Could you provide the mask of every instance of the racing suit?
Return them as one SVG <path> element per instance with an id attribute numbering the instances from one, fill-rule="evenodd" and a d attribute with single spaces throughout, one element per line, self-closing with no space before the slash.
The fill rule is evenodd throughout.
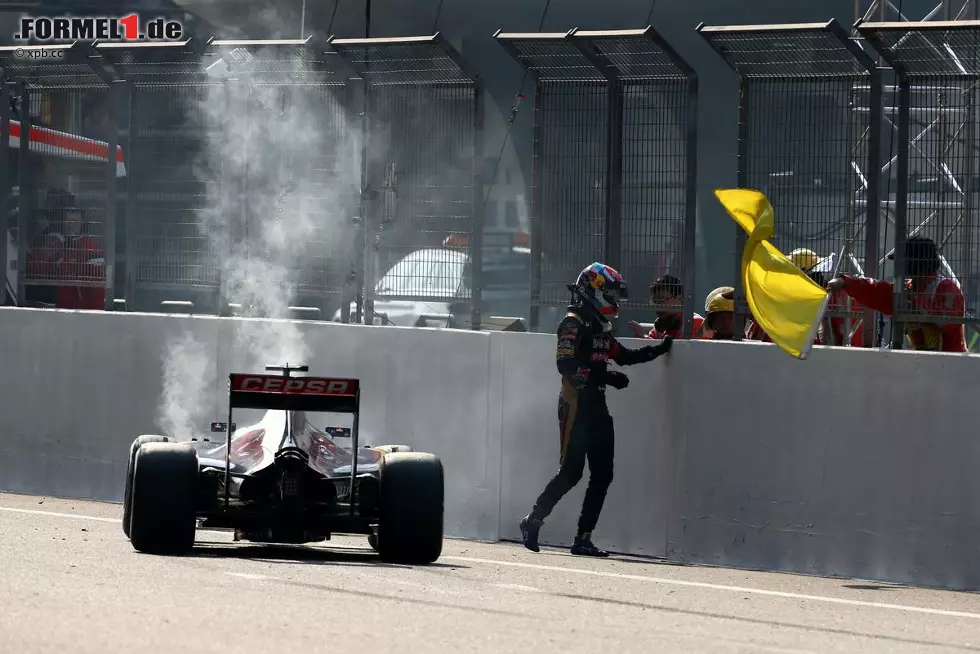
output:
<path id="1" fill-rule="evenodd" d="M 556 361 L 562 380 L 558 403 L 560 467 L 536 501 L 530 517 L 543 521 L 552 511 L 561 498 L 579 482 L 588 459 L 590 476 L 578 524 L 578 535 L 587 537 L 596 526 L 613 474 L 614 450 L 614 425 L 606 403 L 605 390 L 607 384 L 625 388 L 625 374 L 607 369 L 610 360 L 620 365 L 632 365 L 654 360 L 669 350 L 669 342 L 633 349 L 622 346 L 613 335 L 603 332 L 601 322 L 591 315 L 588 309 L 572 306 L 558 327 Z"/>

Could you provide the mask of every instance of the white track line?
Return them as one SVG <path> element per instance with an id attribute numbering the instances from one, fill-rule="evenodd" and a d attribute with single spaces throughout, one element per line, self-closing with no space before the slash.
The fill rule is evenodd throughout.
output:
<path id="1" fill-rule="evenodd" d="M 632 580 L 669 585 L 709 589 L 829 603 L 903 611 L 916 613 L 973 619 L 980 620 L 980 613 L 963 612 L 904 605 L 874 602 L 762 589 L 673 579 L 667 578 L 566 567 L 444 555 L 439 560 L 448 560 L 558 572 L 601 577 Z"/>
<path id="2" fill-rule="evenodd" d="M 36 510 L 14 508 L 4 507 L 0 507 L 0 511 L 36 515 L 86 520 L 115 523 L 120 523 L 121 519 L 91 516 L 85 515 Z"/>
<path id="3" fill-rule="evenodd" d="M 237 572 L 227 572 L 226 570 L 225 574 L 229 576 L 251 580 L 271 580 L 275 578 L 264 575 L 247 573 Z"/>
<path id="4" fill-rule="evenodd" d="M 440 559 L 500 566 L 521 568 L 562 573 L 630 580 L 676 586 L 708 589 L 809 601 L 901 611 L 913 613 L 980 620 L 980 613 L 974 613 L 905 605 L 865 601 L 797 593 L 761 589 L 703 582 L 688 581 L 659 577 L 583 569 L 579 568 L 477 558 L 443 555 Z M 95 521 L 119 523 L 119 519 L 46 511 L 0 507 L 0 511 Z"/>

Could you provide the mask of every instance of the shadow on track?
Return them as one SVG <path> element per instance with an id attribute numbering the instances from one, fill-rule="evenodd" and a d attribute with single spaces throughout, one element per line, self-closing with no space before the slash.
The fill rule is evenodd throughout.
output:
<path id="1" fill-rule="evenodd" d="M 298 545 L 231 542 L 221 542 L 197 541 L 192 551 L 183 557 L 196 558 L 222 558 L 258 561 L 275 564 L 334 565 L 403 568 L 436 568 L 463 569 L 469 567 L 456 563 L 435 563 L 415 565 L 384 563 L 373 549 L 338 546 L 302 544 Z"/>

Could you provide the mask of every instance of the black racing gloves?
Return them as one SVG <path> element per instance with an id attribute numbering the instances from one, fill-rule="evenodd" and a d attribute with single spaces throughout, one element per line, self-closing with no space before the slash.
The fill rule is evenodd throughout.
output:
<path id="1" fill-rule="evenodd" d="M 652 361 L 661 356 L 667 353 L 671 350 L 673 340 L 674 340 L 672 336 L 666 335 L 660 344 L 653 346 L 647 346 L 642 348 L 648 352 L 648 361 Z"/>
<path id="2" fill-rule="evenodd" d="M 619 390 L 625 389 L 629 384 L 629 379 L 627 375 L 619 371 L 607 371 L 602 382 Z"/>

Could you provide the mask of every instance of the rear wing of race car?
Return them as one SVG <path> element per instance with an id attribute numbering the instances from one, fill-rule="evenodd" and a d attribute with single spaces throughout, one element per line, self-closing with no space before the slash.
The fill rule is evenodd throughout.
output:
<path id="1" fill-rule="evenodd" d="M 290 371 L 308 371 L 308 366 L 287 367 L 267 366 L 267 370 L 282 370 L 282 375 L 233 373 L 229 374 L 229 405 L 225 454 L 225 501 L 226 507 L 229 499 L 230 457 L 232 435 L 234 430 L 233 409 L 253 409 L 345 413 L 353 414 L 352 442 L 351 485 L 353 490 L 357 472 L 357 460 L 359 425 L 360 381 L 352 378 L 290 377 Z"/>
<path id="2" fill-rule="evenodd" d="M 230 377 L 230 399 L 229 408 L 346 413 L 359 414 L 359 380 L 347 378 L 293 377 L 288 376 L 232 373 Z"/>

